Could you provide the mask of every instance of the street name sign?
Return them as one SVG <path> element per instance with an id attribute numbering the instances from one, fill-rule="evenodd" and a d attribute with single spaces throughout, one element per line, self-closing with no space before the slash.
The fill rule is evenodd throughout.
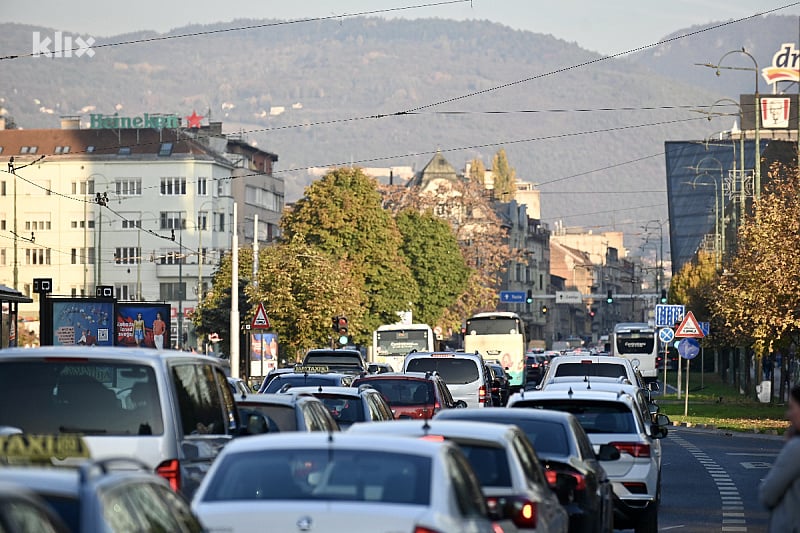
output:
<path id="1" fill-rule="evenodd" d="M 685 312 L 685 305 L 680 305 L 656 304 L 655 323 L 656 327 L 672 327 L 683 320 Z"/>
<path id="2" fill-rule="evenodd" d="M 555 291 L 555 303 L 572 304 L 581 304 L 583 300 L 582 295 L 579 291 Z"/>
<path id="3" fill-rule="evenodd" d="M 501 302 L 506 303 L 526 303 L 526 293 L 522 291 L 501 291 L 499 294 Z"/>

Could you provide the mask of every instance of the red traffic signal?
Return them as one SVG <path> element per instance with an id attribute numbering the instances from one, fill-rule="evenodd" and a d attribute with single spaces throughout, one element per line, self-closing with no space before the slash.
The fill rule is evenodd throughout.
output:
<path id="1" fill-rule="evenodd" d="M 348 331 L 348 319 L 345 317 L 337 317 L 336 329 L 338 333 L 342 335 L 346 335 Z"/>

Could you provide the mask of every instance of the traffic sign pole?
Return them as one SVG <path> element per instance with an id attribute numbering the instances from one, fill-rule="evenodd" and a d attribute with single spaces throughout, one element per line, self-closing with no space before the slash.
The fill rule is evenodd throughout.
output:
<path id="1" fill-rule="evenodd" d="M 689 380 L 690 364 L 691 360 L 687 358 L 686 378 L 686 382 L 684 412 L 684 417 L 688 417 L 688 410 L 689 388 Z"/>

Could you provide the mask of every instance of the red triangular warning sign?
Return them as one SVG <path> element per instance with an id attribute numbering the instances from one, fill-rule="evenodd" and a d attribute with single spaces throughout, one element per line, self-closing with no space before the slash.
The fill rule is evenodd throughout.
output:
<path id="1" fill-rule="evenodd" d="M 688 311 L 683 320 L 676 330 L 675 333 L 675 337 L 701 338 L 705 337 L 698 322 L 691 311 Z"/>
<path id="2" fill-rule="evenodd" d="M 251 329 L 270 329 L 270 325 L 268 317 L 262 302 L 259 305 L 251 323 Z"/>

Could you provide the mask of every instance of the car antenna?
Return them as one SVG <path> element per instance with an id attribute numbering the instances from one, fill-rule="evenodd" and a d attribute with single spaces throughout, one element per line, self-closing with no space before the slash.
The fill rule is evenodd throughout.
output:
<path id="1" fill-rule="evenodd" d="M 587 390 L 591 390 L 591 385 L 590 381 L 589 376 L 587 373 L 585 376 L 584 382 L 588 383 L 587 384 Z"/>
<path id="2" fill-rule="evenodd" d="M 568 391 L 568 395 L 570 398 L 572 397 L 574 393 L 572 388 L 571 385 Z"/>
<path id="3" fill-rule="evenodd" d="M 425 402 L 424 404 L 423 415 L 424 419 L 423 428 L 424 434 L 427 435 L 430 429 L 428 411 L 429 400 L 428 395 L 426 390 Z M 427 389 L 429 377 L 426 371 L 426 378 L 425 385 Z"/>

